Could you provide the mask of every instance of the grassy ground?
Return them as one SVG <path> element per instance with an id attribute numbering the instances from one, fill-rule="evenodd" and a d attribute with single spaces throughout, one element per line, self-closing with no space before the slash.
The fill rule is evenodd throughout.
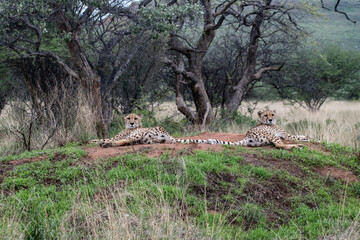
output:
<path id="1" fill-rule="evenodd" d="M 360 182 L 355 181 L 350 183 L 342 180 L 318 175 L 318 169 L 331 166 L 360 176 L 359 153 L 336 144 L 319 144 L 312 148 L 307 148 L 290 152 L 276 149 L 227 147 L 221 152 L 197 152 L 185 154 L 181 152 L 175 157 L 170 157 L 166 154 L 159 158 L 150 158 L 143 155 L 126 155 L 105 159 L 91 160 L 86 155 L 86 148 L 74 145 L 49 150 L 28 152 L 17 156 L 1 157 L 0 162 L 0 239 L 319 239 L 359 239 Z M 23 159 L 31 157 L 40 157 L 37 162 Z"/>

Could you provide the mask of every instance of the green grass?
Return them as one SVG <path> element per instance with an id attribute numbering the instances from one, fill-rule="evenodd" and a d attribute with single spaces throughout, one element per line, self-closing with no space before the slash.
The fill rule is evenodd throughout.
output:
<path id="1" fill-rule="evenodd" d="M 62 154 L 71 155 L 72 157 L 79 158 L 84 157 L 86 154 L 84 150 L 80 148 L 78 143 L 69 143 L 64 146 L 65 147 L 60 147 L 49 149 L 42 150 L 26 151 L 18 155 L 2 156 L 0 156 L 0 162 L 7 161 L 9 161 L 21 159 L 33 158 L 43 156 L 54 156 L 54 154 Z"/>
<path id="2" fill-rule="evenodd" d="M 228 147 L 221 152 L 214 153 L 199 151 L 191 155 L 173 158 L 166 156 L 155 158 L 132 154 L 99 160 L 90 164 L 83 164 L 78 160 L 86 154 L 80 146 L 72 145 L 42 152 L 32 152 L 3 159 L 0 163 L 4 173 L 0 181 L 1 192 L 0 199 L 0 239 L 14 238 L 19 239 L 86 239 L 90 238 L 101 239 L 144 239 L 152 236 L 156 239 L 182 239 L 186 232 L 188 239 L 315 239 L 319 237 L 343 232 L 358 220 L 360 205 L 360 183 L 346 184 L 340 180 L 326 179 L 318 175 L 313 169 L 319 167 L 334 166 L 353 171 L 358 171 L 354 158 L 357 153 L 350 149 L 335 145 L 324 144 L 320 146 L 326 151 L 307 149 L 289 151 L 254 148 L 249 149 Z M 26 163 L 10 168 L 7 161 L 41 155 L 48 157 L 40 161 Z M 270 160 L 288 164 L 295 171 L 290 171 L 281 165 L 275 167 L 269 164 Z M 297 168 L 301 174 L 296 173 Z"/>

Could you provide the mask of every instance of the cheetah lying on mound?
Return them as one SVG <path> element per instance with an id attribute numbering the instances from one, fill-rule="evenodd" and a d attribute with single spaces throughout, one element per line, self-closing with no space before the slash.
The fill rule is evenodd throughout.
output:
<path id="1" fill-rule="evenodd" d="M 249 146 L 253 147 L 267 145 L 272 143 L 278 148 L 286 149 L 287 150 L 291 150 L 294 148 L 301 148 L 305 146 L 302 144 L 287 144 L 282 141 L 284 140 L 307 141 L 313 140 L 312 138 L 305 136 L 300 135 L 296 136 L 287 133 L 282 129 L 276 125 L 276 110 L 267 110 L 263 111 L 258 111 L 259 121 L 258 125 L 248 131 L 246 135 L 245 139 L 235 142 L 230 142 L 213 139 L 208 139 L 208 144 L 224 144 L 228 145 Z"/>
<path id="2" fill-rule="evenodd" d="M 141 122 L 142 116 L 135 114 L 130 114 L 125 116 L 125 124 L 126 128 L 114 137 L 110 139 L 96 140 L 91 141 L 101 144 L 99 145 L 104 148 L 136 144 L 141 144 L 164 143 L 208 143 L 207 140 L 192 140 L 180 139 L 172 137 L 164 128 L 159 126 L 150 128 L 142 128 L 142 124 Z"/>

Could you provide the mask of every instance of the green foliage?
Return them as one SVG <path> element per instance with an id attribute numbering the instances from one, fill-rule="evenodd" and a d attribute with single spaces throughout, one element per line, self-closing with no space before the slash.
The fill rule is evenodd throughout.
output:
<path id="1" fill-rule="evenodd" d="M 140 20 L 141 24 L 134 26 L 134 31 L 138 31 L 142 28 L 147 27 L 151 27 L 154 32 L 152 36 L 156 40 L 159 36 L 159 34 L 166 34 L 177 31 L 179 27 L 176 22 L 176 18 L 188 18 L 192 21 L 201 14 L 201 7 L 198 3 L 193 4 L 175 5 L 168 6 L 165 4 L 159 3 L 156 8 L 150 7 L 141 8 L 139 12 L 140 14 Z"/>
<path id="2" fill-rule="evenodd" d="M 282 97 L 301 103 L 305 103 L 309 110 L 318 110 L 328 97 L 347 99 L 358 99 L 360 84 L 358 80 L 360 72 L 360 53 L 356 51 L 351 51 L 330 45 L 317 50 L 308 48 L 303 50 L 291 59 L 280 73 L 274 73 L 275 78 L 269 80 L 277 89 Z"/>

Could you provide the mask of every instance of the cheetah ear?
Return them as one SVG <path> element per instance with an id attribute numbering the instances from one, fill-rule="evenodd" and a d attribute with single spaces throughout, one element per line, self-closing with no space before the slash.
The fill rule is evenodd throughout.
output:
<path id="1" fill-rule="evenodd" d="M 139 115 L 140 118 L 143 118 L 143 115 Z"/>
<path id="2" fill-rule="evenodd" d="M 273 113 L 276 113 L 276 110 L 273 110 Z"/>
<path id="3" fill-rule="evenodd" d="M 259 118 L 263 112 L 264 111 L 259 111 L 258 114 Z"/>

